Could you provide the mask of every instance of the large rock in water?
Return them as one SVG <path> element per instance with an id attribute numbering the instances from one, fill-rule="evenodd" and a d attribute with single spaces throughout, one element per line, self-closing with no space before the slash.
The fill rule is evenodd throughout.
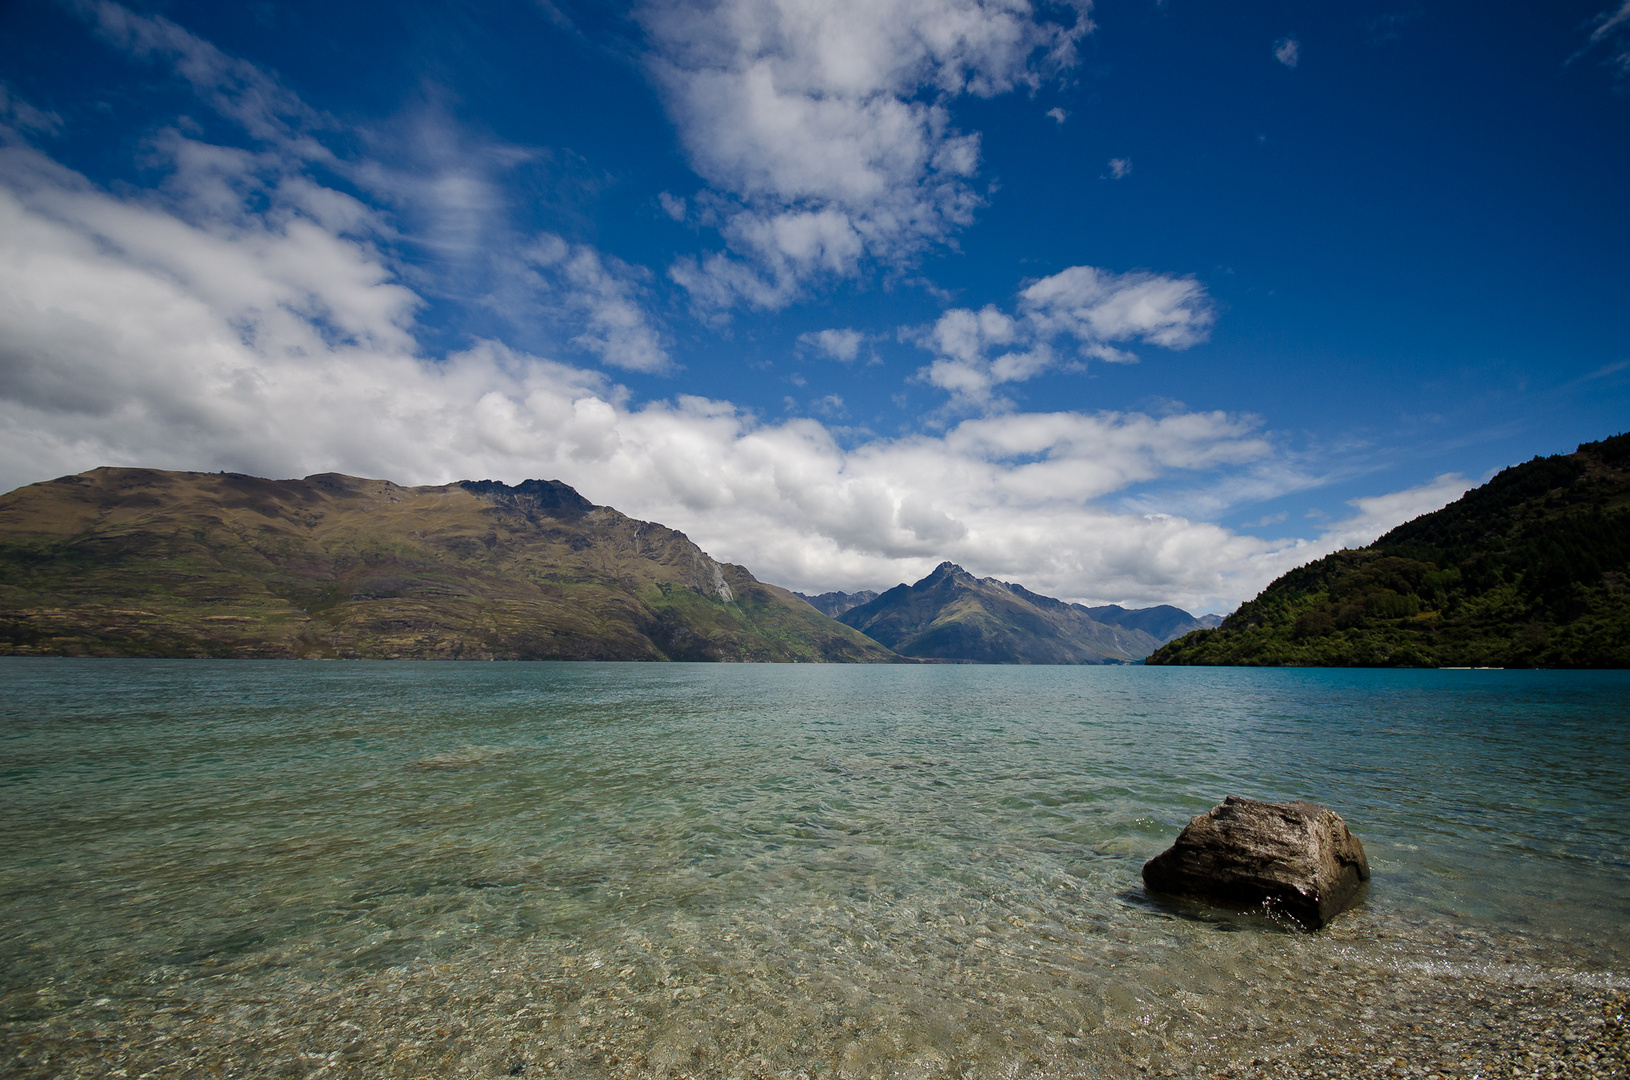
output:
<path id="1" fill-rule="evenodd" d="M 1308 802 L 1271 803 L 1230 795 L 1207 813 L 1193 817 L 1171 847 L 1145 864 L 1141 875 L 1150 890 L 1229 904 L 1261 905 L 1289 916 L 1308 929 L 1319 929 L 1348 905 L 1370 873 L 1362 846 L 1335 812 Z"/>

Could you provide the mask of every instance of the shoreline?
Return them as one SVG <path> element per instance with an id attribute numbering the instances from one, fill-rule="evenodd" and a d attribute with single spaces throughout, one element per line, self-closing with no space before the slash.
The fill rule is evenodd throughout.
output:
<path id="1" fill-rule="evenodd" d="M 1570 981 L 1521 982 L 1441 973 L 1414 980 L 1361 980 L 1342 970 L 1312 972 L 1294 992 L 1308 1012 L 1288 1017 L 1272 1006 L 1240 1028 L 1199 1020 L 1174 1031 L 1168 1018 L 1144 1031 L 1053 1033 L 985 1023 L 976 1031 L 939 1029 L 913 1048 L 872 1029 L 874 1024 L 811 992 L 812 1011 L 789 999 L 781 1017 L 731 1007 L 730 987 L 695 979 L 624 980 L 623 992 L 585 987 L 566 962 L 549 972 L 488 967 L 504 961 L 490 955 L 454 964 L 429 962 L 324 982 L 284 984 L 273 997 L 253 980 L 217 997 L 198 994 L 225 975 L 188 981 L 189 996 L 162 993 L 121 1003 L 89 999 L 31 1020 L 9 1019 L 1 1028 L 8 1074 L 20 1080 L 205 1076 L 390 1078 L 515 1076 L 784 1078 L 788 1080 L 957 1077 L 1113 1078 L 1178 1077 L 1290 1080 L 1360 1077 L 1481 1078 L 1622 1078 L 1630 1076 L 1629 995 L 1621 988 Z M 49 1007 L 50 996 L 41 991 L 36 1007 Z M 13 1017 L 22 994 L 6 1002 Z"/>

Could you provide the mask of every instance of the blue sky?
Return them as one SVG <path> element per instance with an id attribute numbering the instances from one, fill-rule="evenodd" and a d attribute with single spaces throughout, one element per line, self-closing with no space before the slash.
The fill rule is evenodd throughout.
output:
<path id="1" fill-rule="evenodd" d="M 712 553 L 795 589 L 879 588 L 916 578 L 942 558 L 1069 599 L 1226 611 L 1284 570 L 1442 504 L 1503 466 L 1630 427 L 1630 0 L 1491 5 L 1408 0 L 1210 4 L 1126 0 L 1035 6 L 1013 0 L 722 0 L 718 3 L 157 4 L 15 0 L 0 8 L 0 477 L 7 487 L 108 463 L 298 476 L 329 469 L 414 483 L 558 476 L 599 502 L 683 529 Z"/>

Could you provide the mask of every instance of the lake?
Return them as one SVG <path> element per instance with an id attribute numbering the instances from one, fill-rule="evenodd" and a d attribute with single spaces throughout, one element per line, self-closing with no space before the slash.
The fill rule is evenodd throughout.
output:
<path id="1" fill-rule="evenodd" d="M 1050 667 L 291 662 L 0 659 L 0 989 L 9 1075 L 469 1076 L 1176 1076 L 1282 1059 L 1320 1037 L 1379 1043 L 1434 1016 L 1469 1025 L 1518 990 L 1572 1002 L 1630 984 L 1630 673 Z M 1145 897 L 1139 867 L 1225 794 L 1317 801 L 1339 812 L 1366 847 L 1374 876 L 1360 904 L 1314 935 L 1261 918 Z"/>

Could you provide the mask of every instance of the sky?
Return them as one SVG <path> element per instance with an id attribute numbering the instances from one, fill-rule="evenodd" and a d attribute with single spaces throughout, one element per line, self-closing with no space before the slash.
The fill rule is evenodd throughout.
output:
<path id="1" fill-rule="evenodd" d="M 291 477 L 333 471 L 423 485 L 466 479 L 562 479 L 595 502 L 682 530 L 711 554 L 805 593 L 914 582 L 943 559 L 1068 600 L 1227 612 L 1285 571 L 1443 505 L 1505 466 L 1630 429 L 1630 0 L 1474 3 L 1469 0 L 1076 0 L 1046 5 L 1013 0 L 529 0 L 241 3 L 0 1 L 0 490 L 108 464 Z"/>

